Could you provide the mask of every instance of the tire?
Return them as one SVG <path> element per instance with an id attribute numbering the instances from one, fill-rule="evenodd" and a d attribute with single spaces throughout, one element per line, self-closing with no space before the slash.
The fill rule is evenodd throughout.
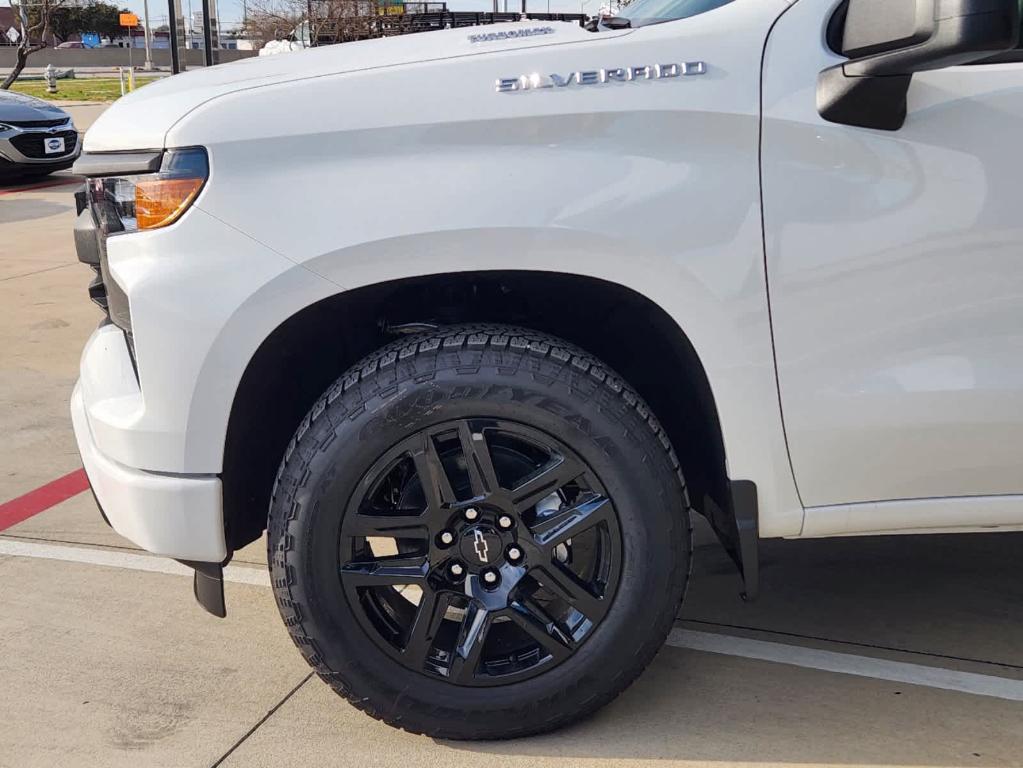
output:
<path id="1" fill-rule="evenodd" d="M 692 551 L 689 504 L 677 457 L 664 430 L 633 390 L 603 364 L 566 342 L 538 332 L 495 325 L 452 326 L 392 343 L 352 367 L 313 405 L 288 447 L 274 486 L 268 521 L 268 557 L 275 599 L 292 638 L 316 673 L 340 695 L 373 717 L 409 731 L 447 739 L 501 739 L 550 731 L 594 712 L 624 690 L 647 666 L 667 637 L 684 594 Z M 380 541 L 397 552 L 377 554 Z"/>

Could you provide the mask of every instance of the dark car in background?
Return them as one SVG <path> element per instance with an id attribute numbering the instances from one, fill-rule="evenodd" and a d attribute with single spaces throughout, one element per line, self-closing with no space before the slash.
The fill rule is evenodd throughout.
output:
<path id="1" fill-rule="evenodd" d="M 0 90 L 0 179 L 15 177 L 39 176 L 70 167 L 80 153 L 79 137 L 71 118 L 67 112 L 45 101 L 23 94 Z"/>

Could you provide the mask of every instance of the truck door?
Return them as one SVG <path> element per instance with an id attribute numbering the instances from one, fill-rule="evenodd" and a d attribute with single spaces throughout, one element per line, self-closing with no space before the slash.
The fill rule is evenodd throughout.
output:
<path id="1" fill-rule="evenodd" d="M 880 130 L 824 121 L 816 104 L 818 73 L 845 60 L 829 46 L 829 21 L 842 4 L 832 0 L 798 0 L 775 24 L 764 55 L 762 169 L 766 256 L 781 403 L 795 479 L 807 513 L 807 533 L 1023 524 L 1023 470 L 1023 206 L 1019 193 L 1023 170 L 1023 54 L 1023 49 L 998 56 L 998 62 L 957 66 L 913 75 L 908 97 L 908 117 L 900 130 Z M 857 522 L 855 506 L 816 530 L 812 508 L 859 503 L 871 523 Z M 941 502 L 940 525 L 926 513 L 921 501 Z M 872 504 L 897 500 L 906 504 Z"/>

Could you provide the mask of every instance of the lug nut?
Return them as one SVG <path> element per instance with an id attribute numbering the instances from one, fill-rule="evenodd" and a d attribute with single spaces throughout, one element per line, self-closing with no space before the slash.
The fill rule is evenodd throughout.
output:
<path id="1" fill-rule="evenodd" d="M 516 562 L 520 560 L 522 556 L 522 552 L 519 548 L 515 546 L 510 546 L 507 551 L 507 557 L 509 561 Z"/>
<path id="2" fill-rule="evenodd" d="M 471 521 L 475 521 L 479 516 L 479 512 L 474 508 L 467 508 L 464 513 L 465 519 Z"/>
<path id="3" fill-rule="evenodd" d="M 454 541 L 454 536 L 452 532 L 448 531 L 444 531 L 440 534 L 439 538 L 441 542 L 446 545 L 451 545 Z"/>
<path id="4" fill-rule="evenodd" d="M 464 573 L 464 569 L 461 564 L 456 562 L 450 565 L 449 570 L 452 576 L 461 577 Z"/>
<path id="5" fill-rule="evenodd" d="M 503 515 L 498 518 L 498 526 L 503 529 L 508 529 L 512 527 L 513 521 L 511 517 L 507 515 Z"/>
<path id="6" fill-rule="evenodd" d="M 560 543 L 555 549 L 554 554 L 559 562 L 566 563 L 569 557 L 569 551 L 568 546 L 564 543 Z"/>
<path id="7" fill-rule="evenodd" d="M 492 586 L 497 583 L 499 578 L 497 573 L 491 570 L 487 570 L 482 573 L 482 578 L 485 584 Z"/>

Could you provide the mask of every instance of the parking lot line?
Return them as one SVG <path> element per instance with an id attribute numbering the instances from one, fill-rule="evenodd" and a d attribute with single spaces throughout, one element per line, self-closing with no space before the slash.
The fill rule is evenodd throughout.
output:
<path id="1" fill-rule="evenodd" d="M 674 647 L 758 660 L 823 671 L 964 693 L 1012 701 L 1023 701 L 1023 680 L 966 672 L 943 668 L 758 640 L 730 635 L 685 629 L 673 629 L 666 643 Z M 0 555 L 47 559 L 183 576 L 192 575 L 192 570 L 172 560 L 149 555 L 80 547 L 60 546 L 0 538 Z M 224 571 L 225 581 L 267 587 L 270 578 L 264 569 L 229 566 Z"/>
<path id="2" fill-rule="evenodd" d="M 84 469 L 79 469 L 7 502 L 0 504 L 0 532 L 70 498 L 88 489 L 89 485 Z"/>
<path id="3" fill-rule="evenodd" d="M 0 189 L 0 196 L 49 188 L 74 184 L 82 184 L 81 178 L 76 177 L 71 179 L 57 179 L 42 183 L 6 189 Z"/>
<path id="4" fill-rule="evenodd" d="M 192 569 L 168 558 L 101 549 L 49 545 L 10 539 L 0 538 L 0 555 L 47 559 L 174 575 L 192 576 Z M 224 568 L 224 580 L 229 582 L 269 587 L 269 575 L 264 569 L 233 566 Z"/>
<path id="5" fill-rule="evenodd" d="M 673 629 L 667 642 L 671 646 L 707 652 L 754 659 L 825 671 L 966 693 L 1014 701 L 1023 701 L 1023 680 L 1018 680 L 921 665 L 758 640 L 748 638 L 689 630 Z"/>

